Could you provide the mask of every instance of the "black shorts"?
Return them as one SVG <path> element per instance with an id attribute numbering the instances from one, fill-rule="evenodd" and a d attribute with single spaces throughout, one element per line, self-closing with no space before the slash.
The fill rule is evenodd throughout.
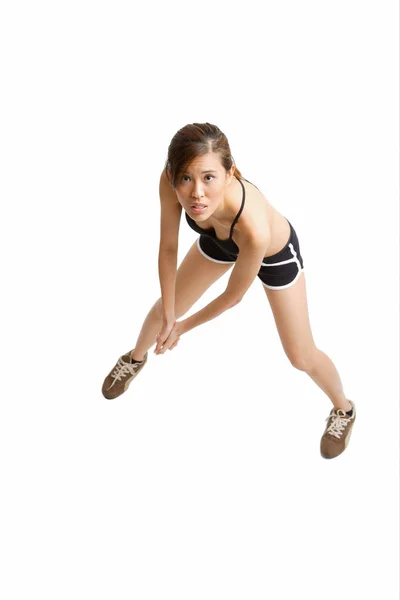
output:
<path id="1" fill-rule="evenodd" d="M 300 251 L 299 241 L 296 233 L 289 220 L 290 230 L 290 236 L 284 248 L 279 252 L 271 256 L 264 258 L 257 276 L 258 276 L 265 287 L 271 289 L 284 289 L 294 285 L 304 268 L 303 260 Z M 229 264 L 233 264 L 237 261 L 232 255 L 225 252 L 210 236 L 201 234 L 197 241 L 197 246 L 201 254 L 210 260 L 216 262 Z"/>

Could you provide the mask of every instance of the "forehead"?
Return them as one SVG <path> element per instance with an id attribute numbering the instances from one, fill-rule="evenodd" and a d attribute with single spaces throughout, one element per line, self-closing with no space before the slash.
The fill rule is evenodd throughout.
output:
<path id="1" fill-rule="evenodd" d="M 197 171 L 201 172 L 206 171 L 216 171 L 221 170 L 222 167 L 219 156 L 215 154 L 208 154 L 196 158 L 186 167 L 185 172 Z"/>

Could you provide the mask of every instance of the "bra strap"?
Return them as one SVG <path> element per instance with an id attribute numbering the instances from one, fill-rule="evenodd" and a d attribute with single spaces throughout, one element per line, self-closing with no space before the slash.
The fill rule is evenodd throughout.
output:
<path id="1" fill-rule="evenodd" d="M 243 184 L 241 180 L 239 178 L 239 181 L 241 185 L 243 190 L 243 194 L 242 203 L 240 209 L 233 222 L 231 226 L 230 234 L 229 239 L 231 239 L 233 232 L 234 225 L 235 225 L 241 214 L 244 207 L 245 199 L 245 189 Z"/>
<path id="2" fill-rule="evenodd" d="M 258 187 L 254 184 L 246 179 L 244 177 L 243 179 L 255 187 L 260 191 Z"/>

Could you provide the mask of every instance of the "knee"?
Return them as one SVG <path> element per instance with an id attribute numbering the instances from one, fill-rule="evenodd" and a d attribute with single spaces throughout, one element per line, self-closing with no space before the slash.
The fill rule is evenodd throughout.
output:
<path id="1" fill-rule="evenodd" d="M 154 305 L 152 310 L 154 311 L 158 319 L 162 320 L 163 318 L 163 307 L 162 298 L 160 297 L 156 302 Z M 185 313 L 182 313 L 175 305 L 175 318 L 178 319 Z"/>
<path id="2" fill-rule="evenodd" d="M 159 319 L 163 319 L 163 307 L 162 298 L 160 297 L 156 302 L 153 307 L 153 309 L 155 313 Z M 175 307 L 175 316 L 176 320 L 180 319 L 189 309 L 187 307 L 183 307 L 179 306 L 176 302 Z"/>
<path id="3" fill-rule="evenodd" d="M 303 351 L 295 351 L 287 353 L 288 358 L 293 367 L 300 371 L 309 372 L 311 371 L 315 362 L 315 354 L 317 350 L 316 348 L 307 352 Z"/>
<path id="4" fill-rule="evenodd" d="M 296 356 L 288 356 L 290 362 L 292 366 L 296 369 L 301 371 L 305 371 L 306 369 L 304 360 L 300 357 Z"/>

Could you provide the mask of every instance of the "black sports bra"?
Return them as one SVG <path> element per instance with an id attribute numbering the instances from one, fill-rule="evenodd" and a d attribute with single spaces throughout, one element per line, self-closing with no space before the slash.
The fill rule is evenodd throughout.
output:
<path id="1" fill-rule="evenodd" d="M 238 255 L 239 249 L 235 242 L 232 240 L 233 229 L 241 214 L 243 210 L 245 202 L 245 189 L 243 183 L 239 178 L 239 181 L 242 187 L 243 193 L 241 206 L 231 225 L 229 238 L 224 240 L 220 240 L 216 235 L 215 229 L 212 227 L 208 229 L 203 229 L 197 224 L 195 220 L 190 217 L 186 211 L 185 212 L 186 219 L 190 227 L 195 231 L 199 233 L 213 238 L 216 242 L 223 250 L 236 256 Z M 243 180 L 248 181 L 244 177 Z"/>

